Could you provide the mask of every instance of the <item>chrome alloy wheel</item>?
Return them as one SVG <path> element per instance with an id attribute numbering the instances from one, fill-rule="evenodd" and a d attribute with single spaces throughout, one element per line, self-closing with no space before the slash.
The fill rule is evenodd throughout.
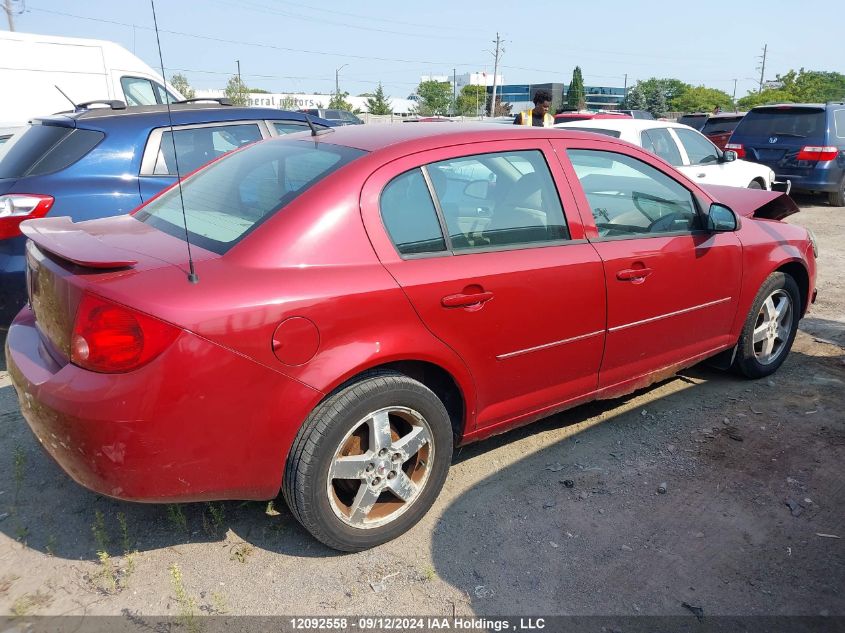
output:
<path id="1" fill-rule="evenodd" d="M 755 358 L 761 365 L 768 365 L 776 361 L 786 349 L 792 327 L 792 323 L 794 316 L 791 296 L 784 289 L 778 289 L 768 296 L 762 305 L 756 319 L 752 340 Z"/>
<path id="2" fill-rule="evenodd" d="M 416 411 L 405 407 L 392 406 L 380 409 L 366 416 L 353 426 L 340 443 L 330 463 L 327 484 L 327 492 L 332 510 L 346 524 L 359 529 L 370 529 L 387 524 L 399 517 L 418 499 L 429 477 L 435 455 L 431 429 L 425 418 Z"/>

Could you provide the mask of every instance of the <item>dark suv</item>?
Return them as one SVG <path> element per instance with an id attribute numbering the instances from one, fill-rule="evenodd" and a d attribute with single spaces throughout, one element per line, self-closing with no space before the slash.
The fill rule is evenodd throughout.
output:
<path id="1" fill-rule="evenodd" d="M 24 247 L 25 239 L 18 228 L 22 221 L 45 216 L 69 216 L 76 220 L 85 220 L 128 212 L 176 181 L 176 157 L 180 173 L 184 175 L 230 150 L 267 137 L 309 130 L 306 114 L 275 109 L 235 107 L 223 104 L 175 103 L 171 108 L 175 134 L 172 140 L 167 109 L 164 105 L 127 107 L 122 102 L 111 102 L 111 107 L 89 109 L 34 119 L 29 127 L 0 144 L 0 328 L 5 328 L 26 300 Z M 329 122 L 311 117 L 313 123 L 327 129 Z"/>
<path id="2" fill-rule="evenodd" d="M 765 164 L 775 171 L 778 181 L 790 180 L 794 189 L 811 192 L 827 192 L 831 206 L 845 207 L 845 102 L 829 102 L 825 104 L 788 104 L 754 107 L 743 119 L 734 131 L 726 148 L 736 151 L 740 158 Z"/>

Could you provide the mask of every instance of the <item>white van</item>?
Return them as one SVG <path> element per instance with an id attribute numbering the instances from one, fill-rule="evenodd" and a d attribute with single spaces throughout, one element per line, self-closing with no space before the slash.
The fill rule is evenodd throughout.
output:
<path id="1" fill-rule="evenodd" d="M 130 105 L 150 105 L 164 103 L 168 92 L 174 101 L 184 99 L 172 86 L 166 86 L 160 74 L 127 50 L 111 41 L 63 37 L 2 31 L 0 35 L 0 96 L 0 139 L 35 117 L 74 109 L 69 99 L 76 105 L 99 100 L 118 100 Z M 56 86 L 68 96 L 63 96 Z"/>

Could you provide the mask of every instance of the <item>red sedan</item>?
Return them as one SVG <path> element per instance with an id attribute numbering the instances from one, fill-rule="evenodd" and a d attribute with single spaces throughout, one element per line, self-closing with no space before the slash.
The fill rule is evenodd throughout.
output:
<path id="1" fill-rule="evenodd" d="M 6 358 L 24 416 L 48 453 L 79 483 L 106 496 L 148 502 L 275 498 L 281 489 L 293 513 L 316 538 L 336 549 L 354 551 L 378 545 L 408 530 L 431 507 L 447 476 L 454 446 L 496 434 L 590 400 L 626 394 L 709 357 L 754 379 L 774 372 L 787 357 L 799 320 L 815 297 L 815 245 L 807 230 L 777 220 L 796 209 L 790 198 L 775 192 L 699 187 L 652 154 L 616 139 L 557 129 L 406 125 L 345 127 L 323 135 L 262 141 L 210 164 L 129 215 L 74 224 L 64 217 L 25 222 L 30 300 L 8 332 Z"/>

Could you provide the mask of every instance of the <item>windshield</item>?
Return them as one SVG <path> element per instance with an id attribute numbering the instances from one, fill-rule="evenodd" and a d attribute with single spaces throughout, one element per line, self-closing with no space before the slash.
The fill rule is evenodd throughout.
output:
<path id="1" fill-rule="evenodd" d="M 213 163 L 184 182 L 181 189 L 174 187 L 139 210 L 135 218 L 183 240 L 185 228 L 182 212 L 183 199 L 190 242 L 222 255 L 263 221 L 270 217 L 310 187 L 338 169 L 366 153 L 362 150 L 321 143 L 275 140 L 256 144 Z"/>
<path id="2" fill-rule="evenodd" d="M 796 107 L 775 107 L 771 108 L 755 108 L 746 115 L 736 129 L 736 134 L 748 137 L 777 137 L 801 139 L 814 139 L 823 140 L 825 132 L 825 111 L 820 108 Z"/>
<path id="3" fill-rule="evenodd" d="M 714 117 L 707 120 L 701 131 L 704 135 L 726 133 L 731 132 L 737 127 L 743 116 L 738 116 L 736 117 Z"/>

